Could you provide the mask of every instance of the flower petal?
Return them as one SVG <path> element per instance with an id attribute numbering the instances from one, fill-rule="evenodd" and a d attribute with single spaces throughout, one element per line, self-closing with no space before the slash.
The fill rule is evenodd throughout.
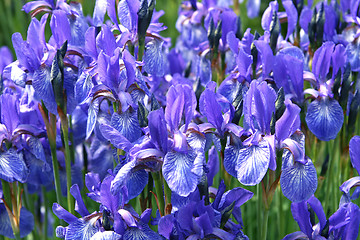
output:
<path id="1" fill-rule="evenodd" d="M 117 234 L 116 232 L 110 231 L 105 231 L 103 232 L 98 232 L 94 235 L 92 236 L 90 240 L 119 240 L 121 239 L 121 235 Z"/>
<path id="2" fill-rule="evenodd" d="M 349 152 L 352 165 L 357 171 L 359 174 L 360 172 L 360 136 L 355 136 L 350 140 L 349 145 Z"/>
<path id="3" fill-rule="evenodd" d="M 195 190 L 201 176 L 200 171 L 193 171 L 194 169 L 203 168 L 204 155 L 191 150 L 187 153 L 181 153 L 172 151 L 167 153 L 165 157 L 162 169 L 164 178 L 168 184 L 171 190 L 175 192 L 179 195 L 185 197 Z"/>
<path id="4" fill-rule="evenodd" d="M 131 112 L 130 109 L 120 114 L 116 113 L 113 114 L 111 120 L 111 126 L 117 130 L 127 139 L 131 142 L 133 142 L 137 140 L 142 134 L 142 133 L 138 120 L 136 111 Z"/>
<path id="5" fill-rule="evenodd" d="M 311 160 L 307 158 L 305 165 L 299 162 L 295 162 L 292 166 L 283 167 L 282 172 L 280 179 L 281 188 L 284 195 L 286 197 L 293 202 L 300 202 L 308 199 L 315 193 L 317 186 L 317 173 L 315 168 Z"/>
<path id="6" fill-rule="evenodd" d="M 11 148 L 8 151 L 0 153 L 0 178 L 4 180 L 9 182 L 18 181 L 23 183 L 26 181 L 28 174 L 28 169 L 23 159 L 22 155 L 18 154 L 15 150 Z"/>
<path id="7" fill-rule="evenodd" d="M 305 120 L 310 130 L 315 136 L 321 140 L 326 141 L 333 139 L 335 139 L 338 133 L 342 127 L 344 119 L 343 112 L 342 108 L 336 100 L 327 98 L 321 98 L 320 100 L 316 100 L 309 104 L 307 111 Z"/>
<path id="8" fill-rule="evenodd" d="M 237 160 L 237 164 L 235 168 L 237 172 L 237 178 L 242 184 L 247 185 L 256 185 L 262 180 L 266 173 L 268 169 L 270 161 L 270 148 L 269 143 L 265 140 L 259 142 L 258 146 L 254 145 L 240 149 Z"/>
<path id="9" fill-rule="evenodd" d="M 67 229 L 65 239 L 68 240 L 90 240 L 93 235 L 100 230 L 98 226 L 95 222 L 97 219 L 97 217 L 91 217 L 91 215 L 88 219 L 86 216 L 83 220 L 83 218 L 78 219 L 74 222 L 69 225 Z"/>
<path id="10" fill-rule="evenodd" d="M 153 40 L 148 43 L 145 47 L 144 62 L 144 70 L 148 73 L 155 76 L 160 77 L 164 76 L 164 75 L 166 71 L 166 55 L 164 54 L 163 47 L 162 47 L 164 42 L 159 40 Z"/>

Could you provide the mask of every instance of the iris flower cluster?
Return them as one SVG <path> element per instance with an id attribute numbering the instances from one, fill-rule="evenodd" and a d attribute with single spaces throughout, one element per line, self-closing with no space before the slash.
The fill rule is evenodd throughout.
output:
<path id="1" fill-rule="evenodd" d="M 156 0 L 96 0 L 93 16 L 84 16 L 80 2 L 61 0 L 28 1 L 21 9 L 32 17 L 26 37 L 14 32 L 12 40 L 16 61 L 6 46 L 0 49 L 1 92 L 0 99 L 0 179 L 0 236 L 19 239 L 40 228 L 43 232 L 36 237 L 44 239 L 55 234 L 57 238 L 90 240 L 145 239 L 248 239 L 242 211 L 254 195 L 252 186 L 258 186 L 256 197 L 263 206 L 265 215 L 262 238 L 266 239 L 269 211 L 275 192 L 280 191 L 291 203 L 291 212 L 301 231 L 285 234 L 283 239 L 357 239 L 360 222 L 360 210 L 356 202 L 360 192 L 360 178 L 353 174 L 360 171 L 360 141 L 357 118 L 360 102 L 358 75 L 360 68 L 360 21 L 359 0 L 310 1 L 294 0 L 270 1 L 261 18 L 262 35 L 250 29 L 243 29 L 238 1 L 217 0 L 183 1 L 179 7 L 176 26 L 165 26 L 159 21 L 164 12 L 155 10 Z M 340 186 L 341 199 L 337 210 L 329 214 L 315 194 L 322 183 L 317 160 L 309 157 L 308 141 L 333 142 L 340 138 L 348 141 L 340 145 L 350 153 L 352 168 L 350 178 Z M 259 16 L 261 0 L 250 1 L 246 4 L 248 18 Z M 167 28 L 177 28 L 179 35 L 173 47 L 170 39 L 162 35 Z M 36 196 L 35 208 L 28 196 Z M 47 27 L 52 31 L 49 38 L 45 34 Z"/>

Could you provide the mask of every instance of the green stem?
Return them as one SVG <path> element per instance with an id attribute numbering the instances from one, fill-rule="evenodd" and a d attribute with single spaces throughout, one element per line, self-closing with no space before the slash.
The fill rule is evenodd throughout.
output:
<path id="1" fill-rule="evenodd" d="M 262 238 L 260 239 L 266 240 L 267 238 L 267 233 L 268 221 L 269 213 L 269 209 L 265 208 L 264 211 L 264 219 L 262 227 Z"/>
<path id="2" fill-rule="evenodd" d="M 167 204 L 171 204 L 171 192 L 172 194 L 171 190 L 168 185 L 166 181 L 163 178 L 164 191 L 165 193 L 166 204 L 165 208 L 166 207 L 169 205 Z M 167 214 L 166 211 L 163 213 Z"/>
<path id="3" fill-rule="evenodd" d="M 261 226 L 262 225 L 261 212 L 262 214 L 261 207 L 261 189 L 260 184 L 257 184 L 257 213 L 257 224 L 258 222 L 257 226 Z M 261 239 L 261 231 L 258 231 L 258 239 Z"/>
<path id="4" fill-rule="evenodd" d="M 328 167 L 326 175 L 326 189 L 324 206 L 325 214 L 328 211 L 331 204 L 329 204 L 329 200 L 331 193 L 331 174 L 332 170 L 333 154 L 332 149 L 333 151 L 333 140 L 331 140 L 325 144 L 327 144 L 327 154 L 329 154 L 329 160 Z"/>
<path id="5" fill-rule="evenodd" d="M 60 115 L 61 123 L 61 127 L 64 139 L 65 151 L 65 165 L 66 169 L 67 187 L 67 197 L 68 209 L 70 213 L 74 214 L 74 203 L 71 196 L 70 192 L 71 184 L 72 186 L 71 175 L 71 153 L 69 145 L 69 135 L 68 120 L 66 115 L 64 114 L 58 114 Z"/>
<path id="6" fill-rule="evenodd" d="M 162 184 L 161 177 L 159 172 L 153 172 L 152 174 L 154 181 L 155 185 L 156 195 L 158 199 L 159 203 L 159 211 L 162 217 L 163 215 L 164 217 L 164 198 Z"/>
<path id="7" fill-rule="evenodd" d="M 138 61 L 142 61 L 143 54 L 145 49 L 145 38 L 139 38 L 139 42 L 138 53 Z"/>

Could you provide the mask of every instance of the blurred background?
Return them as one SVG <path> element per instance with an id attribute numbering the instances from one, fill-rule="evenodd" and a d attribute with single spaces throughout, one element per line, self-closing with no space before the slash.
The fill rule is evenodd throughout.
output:
<path id="1" fill-rule="evenodd" d="M 30 16 L 21 10 L 23 5 L 30 0 L 0 0 L 0 46 L 9 46 L 13 52 L 12 46 L 11 37 L 14 32 L 20 32 L 25 40 L 26 37 L 27 28 L 31 19 Z M 157 0 L 156 7 L 157 10 L 164 10 L 165 13 L 160 20 L 163 23 L 169 28 L 163 32 L 163 36 L 172 38 L 172 44 L 174 44 L 178 35 L 175 25 L 177 19 L 179 6 L 183 0 Z M 256 29 L 261 35 L 263 32 L 260 25 L 261 18 L 247 19 L 246 6 L 246 0 L 239 5 L 240 9 L 240 14 L 242 22 L 242 27 L 243 31 L 250 27 L 253 33 Z M 76 0 L 81 3 L 82 3 L 84 15 L 92 16 L 96 0 Z M 260 16 L 267 6 L 270 0 L 263 0 L 261 5 Z M 46 31 L 47 41 L 50 35 L 50 30 L 48 25 Z"/>

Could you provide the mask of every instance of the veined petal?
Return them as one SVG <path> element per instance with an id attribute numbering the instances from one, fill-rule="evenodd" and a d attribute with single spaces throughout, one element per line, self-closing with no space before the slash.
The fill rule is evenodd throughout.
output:
<path id="1" fill-rule="evenodd" d="M 129 151 L 132 146 L 131 142 L 124 137 L 121 133 L 114 128 L 106 124 L 101 124 L 100 127 L 101 132 L 105 138 L 111 142 L 115 147 L 119 149 L 123 149 L 125 151 Z"/>
<path id="2" fill-rule="evenodd" d="M 270 148 L 269 143 L 265 140 L 259 142 L 259 145 L 254 145 L 240 149 L 237 160 L 237 164 L 235 168 L 237 172 L 237 177 L 240 182 L 245 185 L 256 185 L 262 180 L 268 169 L 270 161 Z"/>
<path id="3" fill-rule="evenodd" d="M 148 173 L 144 170 L 139 170 L 131 173 L 130 177 L 127 183 L 128 195 L 129 200 L 130 200 L 138 196 L 143 190 L 147 184 L 148 182 Z"/>
<path id="4" fill-rule="evenodd" d="M 237 145 L 227 145 L 224 152 L 224 167 L 227 172 L 234 177 L 237 177 L 237 171 L 235 170 L 237 165 L 237 160 L 239 156 L 239 151 L 240 153 L 241 146 Z"/>
<path id="5" fill-rule="evenodd" d="M 28 169 L 23 159 L 22 155 L 20 155 L 12 148 L 8 150 L 8 151 L 0 153 L 0 178 L 4 180 L 9 182 L 18 181 L 23 183 L 25 182 L 28 175 Z"/>
<path id="6" fill-rule="evenodd" d="M 88 139 L 91 135 L 91 134 L 95 127 L 96 123 L 97 116 L 99 111 L 99 99 L 97 98 L 98 99 L 94 99 L 90 104 L 88 111 L 88 115 L 86 129 L 86 139 Z"/>
<path id="7" fill-rule="evenodd" d="M 75 94 L 78 105 L 83 103 L 87 100 L 94 85 L 92 81 L 92 78 L 90 74 L 83 72 L 80 76 L 75 85 Z"/>
<path id="8" fill-rule="evenodd" d="M 42 144 L 38 138 L 31 136 L 28 140 L 28 144 L 30 148 L 30 152 L 38 159 L 46 163 L 46 159 L 44 149 Z"/>
<path id="9" fill-rule="evenodd" d="M 100 230 L 96 223 L 98 217 L 96 216 L 91 216 L 91 215 L 84 218 L 81 218 L 70 224 L 67 229 L 65 237 L 66 240 L 90 240 L 93 235 Z"/>
<path id="10" fill-rule="evenodd" d="M 144 63 L 144 70 L 152 75 L 159 77 L 163 77 L 166 72 L 166 59 L 167 59 L 162 48 L 164 42 L 159 40 L 154 40 L 150 42 L 145 46 Z"/>
<path id="11" fill-rule="evenodd" d="M 119 240 L 121 239 L 121 235 L 117 234 L 116 232 L 110 231 L 107 231 L 103 232 L 98 232 L 89 239 L 92 240 Z"/>
<path id="12" fill-rule="evenodd" d="M 150 229 L 150 227 L 146 224 L 141 224 L 141 227 L 137 228 L 128 228 L 125 232 L 123 236 L 123 239 L 126 240 L 162 240 L 162 237 L 157 233 Z"/>
<path id="13" fill-rule="evenodd" d="M 316 170 L 311 160 L 307 158 L 305 165 L 299 162 L 295 162 L 292 166 L 283 167 L 282 172 L 280 179 L 281 188 L 284 195 L 286 197 L 293 202 L 300 202 L 308 199 L 315 193 L 317 186 L 317 175 Z"/>
<path id="14" fill-rule="evenodd" d="M 307 111 L 306 117 L 305 119 L 309 129 L 319 139 L 324 141 L 328 141 L 335 138 L 342 127 L 344 119 L 343 111 L 341 107 L 337 101 L 333 99 L 327 98 L 321 98 L 320 100 L 316 100 L 309 104 Z"/>
<path id="15" fill-rule="evenodd" d="M 107 0 L 96 0 L 96 1 L 93 14 L 93 20 L 94 26 L 101 26 L 104 20 L 105 12 L 106 14 L 107 4 Z"/>
<path id="16" fill-rule="evenodd" d="M 355 136 L 350 140 L 349 145 L 349 152 L 352 165 L 357 171 L 360 175 L 360 136 Z"/>
<path id="17" fill-rule="evenodd" d="M 70 224 L 78 220 L 74 215 L 70 213 L 66 210 L 60 205 L 58 203 L 54 203 L 52 207 L 52 209 L 55 215 L 60 219 L 61 219 Z"/>
<path id="18" fill-rule="evenodd" d="M 167 153 L 165 157 L 162 169 L 164 178 L 168 184 L 171 190 L 175 192 L 179 195 L 185 197 L 195 190 L 201 176 L 200 171 L 197 170 L 196 169 L 202 168 L 204 159 L 197 160 L 200 158 L 204 158 L 204 155 L 191 150 L 186 153 L 181 153 L 172 151 Z M 195 169 L 196 171 L 192 171 Z"/>
<path id="19" fill-rule="evenodd" d="M 136 111 L 131 112 L 130 109 L 120 114 L 116 113 L 113 113 L 111 120 L 111 126 L 117 130 L 127 139 L 131 142 L 133 142 L 137 140 L 142 134 L 142 133 L 138 120 Z"/>
<path id="20" fill-rule="evenodd" d="M 43 100 L 44 103 L 46 107 L 51 113 L 56 114 L 57 114 L 57 105 L 55 101 L 55 98 L 53 89 L 50 78 L 50 69 L 47 67 L 41 67 L 35 71 L 33 75 L 32 87 L 33 86 L 34 87 L 36 95 L 38 96 L 38 99 Z"/>

